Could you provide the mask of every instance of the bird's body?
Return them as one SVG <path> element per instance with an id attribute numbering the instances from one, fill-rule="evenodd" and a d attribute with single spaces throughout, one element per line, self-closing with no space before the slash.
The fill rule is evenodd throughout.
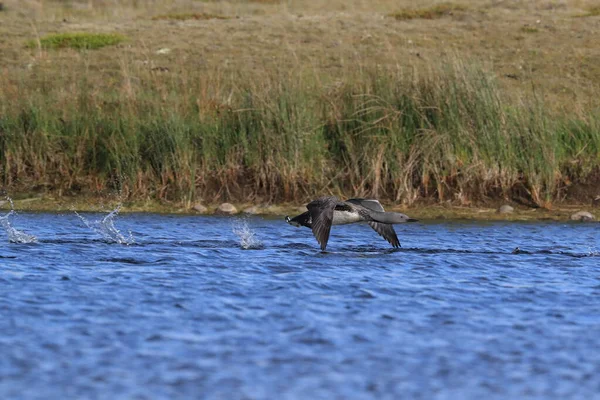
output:
<path id="1" fill-rule="evenodd" d="M 392 224 L 415 221 L 404 214 L 392 212 L 386 212 L 378 200 L 357 198 L 342 201 L 335 197 L 330 197 L 322 197 L 313 201 L 307 205 L 308 211 L 293 218 L 286 217 L 286 221 L 295 226 L 304 226 L 312 229 L 313 233 L 321 245 L 321 249 L 325 250 L 329 237 L 330 230 L 332 225 L 339 225 L 366 222 L 394 247 L 400 247 L 400 243 Z"/>
<path id="2" fill-rule="evenodd" d="M 359 214 L 355 212 L 349 211 L 334 210 L 332 222 L 332 225 L 341 225 L 354 223 L 361 222 L 362 220 Z"/>

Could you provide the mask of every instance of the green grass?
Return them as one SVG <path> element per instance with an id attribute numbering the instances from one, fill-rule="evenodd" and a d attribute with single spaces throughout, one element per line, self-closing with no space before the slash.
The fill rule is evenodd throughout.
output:
<path id="1" fill-rule="evenodd" d="M 52 34 L 42 37 L 38 40 L 30 40 L 27 46 L 33 48 L 39 45 L 43 48 L 50 49 L 70 48 L 77 49 L 96 49 L 120 43 L 125 40 L 124 36 L 117 34 L 93 33 L 61 33 L 57 34 Z"/>
<path id="2" fill-rule="evenodd" d="M 273 4 L 279 4 L 283 1 L 281 0 L 246 0 L 247 3 L 262 4 L 270 5 Z"/>
<path id="3" fill-rule="evenodd" d="M 535 27 L 529 26 L 524 26 L 520 28 L 520 31 L 524 33 L 538 33 L 539 31 L 539 29 Z"/>
<path id="4" fill-rule="evenodd" d="M 567 181 L 584 181 L 594 174 L 600 161 L 600 113 L 592 110 L 582 115 L 551 115 L 540 99 L 509 99 L 502 96 L 494 77 L 482 69 L 454 61 L 414 75 L 373 67 L 339 77 L 345 84 L 330 86 L 326 79 L 274 71 L 265 76 L 207 74 L 171 76 L 169 80 L 157 82 L 154 75 L 138 72 L 135 90 L 117 80 L 99 92 L 84 78 L 62 82 L 69 95 L 58 89 L 42 91 L 26 80 L 19 83 L 20 100 L 12 101 L 0 89 L 0 183 L 8 189 L 30 188 L 61 193 L 91 193 L 117 190 L 130 199 L 156 199 L 187 202 L 200 198 L 209 201 L 302 201 L 327 192 L 345 196 L 372 196 L 408 204 L 420 199 L 466 203 L 490 198 L 526 197 L 530 203 L 546 207 L 559 197 Z"/>
<path id="5" fill-rule="evenodd" d="M 245 4 L 255 4 L 270 5 L 279 4 L 283 1 L 281 0 L 233 0 L 235 1 L 231 1 L 231 3 Z M 206 3 L 214 3 L 219 2 L 222 0 L 196 0 Z"/>
<path id="6" fill-rule="evenodd" d="M 467 8 L 463 5 L 451 3 L 441 3 L 431 7 L 416 9 L 404 9 L 390 14 L 387 16 L 400 20 L 423 19 L 434 19 L 443 17 L 448 15 L 452 15 L 454 12 L 465 11 Z"/>
<path id="7" fill-rule="evenodd" d="M 159 15 L 153 17 L 152 20 L 200 20 L 221 19 L 229 19 L 229 17 L 221 15 L 205 13 L 201 12 L 202 13 L 178 13 Z"/>
<path id="8" fill-rule="evenodd" d="M 593 6 L 595 7 L 591 7 L 587 10 L 587 14 L 584 15 L 587 16 L 600 16 L 600 6 Z"/>
<path id="9" fill-rule="evenodd" d="M 582 18 L 589 17 L 593 17 L 600 16 L 600 6 L 594 6 L 587 8 L 586 12 L 582 14 L 573 15 L 575 16 L 573 17 Z"/>

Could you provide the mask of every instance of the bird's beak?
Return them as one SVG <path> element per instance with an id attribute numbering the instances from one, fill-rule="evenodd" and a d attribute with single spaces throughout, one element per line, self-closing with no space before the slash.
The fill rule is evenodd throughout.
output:
<path id="1" fill-rule="evenodd" d="M 291 225 L 296 227 L 300 227 L 300 224 L 297 223 L 293 221 L 292 220 L 289 216 L 286 216 L 285 219 L 285 221 Z"/>
<path id="2" fill-rule="evenodd" d="M 406 221 L 409 222 L 416 222 L 420 221 L 418 219 L 410 218 Z"/>

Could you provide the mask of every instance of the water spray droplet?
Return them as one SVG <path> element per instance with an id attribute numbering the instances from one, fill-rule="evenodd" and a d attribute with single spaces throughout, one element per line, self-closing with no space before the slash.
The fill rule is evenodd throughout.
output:
<path id="1" fill-rule="evenodd" d="M 11 209 L 8 213 L 0 217 L 0 224 L 6 233 L 10 242 L 15 243 L 33 243 L 37 242 L 37 238 L 33 235 L 28 234 L 13 227 L 10 222 L 9 218 L 16 213 L 14 209 L 14 203 L 10 197 L 6 196 L 6 198 L 10 205 Z"/>
<path id="2" fill-rule="evenodd" d="M 131 232 L 129 232 L 128 236 L 123 235 L 114 225 L 114 221 L 120 210 L 122 204 L 118 204 L 116 208 L 101 219 L 93 221 L 91 221 L 78 213 L 74 209 L 73 211 L 82 222 L 91 230 L 95 233 L 103 237 L 103 239 L 110 243 L 115 243 L 129 245 L 134 244 L 135 240 Z"/>
<path id="3" fill-rule="evenodd" d="M 232 228 L 233 233 L 239 238 L 242 249 L 261 249 L 264 247 L 262 242 L 256 237 L 254 231 L 252 231 L 246 219 L 239 218 L 234 221 Z"/>

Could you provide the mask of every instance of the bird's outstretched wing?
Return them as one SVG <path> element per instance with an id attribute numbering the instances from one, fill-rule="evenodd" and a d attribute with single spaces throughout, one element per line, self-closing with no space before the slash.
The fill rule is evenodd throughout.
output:
<path id="1" fill-rule="evenodd" d="M 400 247 L 400 243 L 396 233 L 392 224 L 388 224 L 371 221 L 367 223 L 381 236 L 386 240 L 395 248 Z"/>
<path id="2" fill-rule="evenodd" d="M 333 213 L 336 205 L 340 201 L 335 197 L 323 197 L 313 201 L 306 206 L 311 216 L 312 222 L 312 230 L 314 235 L 321 246 L 321 250 L 325 250 L 330 234 L 331 227 L 333 219 Z"/>
<path id="3" fill-rule="evenodd" d="M 367 223 L 381 236 L 386 240 L 395 248 L 400 247 L 400 243 L 394 228 L 392 224 L 388 224 L 371 221 Z M 364 207 L 373 211 L 381 212 L 385 211 L 383 207 L 379 201 L 375 199 L 370 199 L 356 198 L 347 200 L 347 202 L 359 205 Z"/>

